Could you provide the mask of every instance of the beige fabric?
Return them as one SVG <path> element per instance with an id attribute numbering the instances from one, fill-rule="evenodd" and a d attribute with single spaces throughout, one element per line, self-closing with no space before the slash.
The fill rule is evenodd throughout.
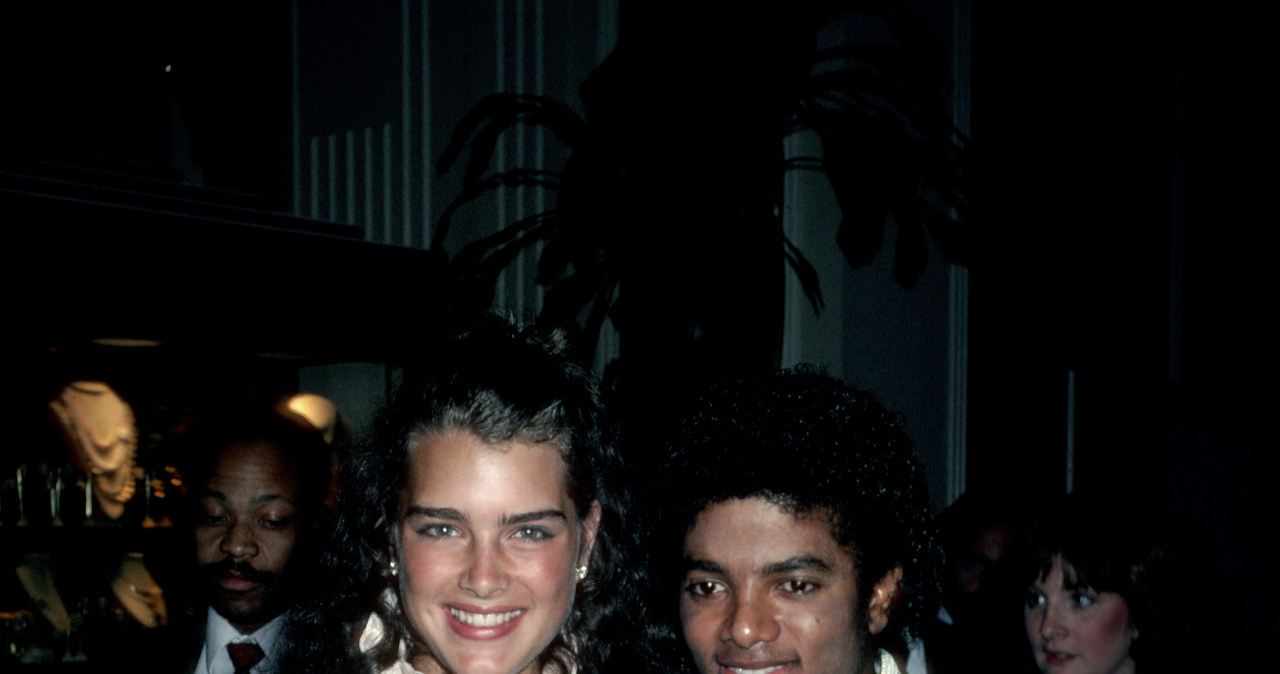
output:
<path id="1" fill-rule="evenodd" d="M 124 513 L 124 504 L 132 498 L 135 488 L 134 469 L 137 445 L 137 432 L 133 413 L 129 405 L 106 383 L 95 381 L 76 381 L 67 385 L 49 405 L 62 426 L 72 445 L 74 460 L 81 471 L 91 475 L 93 496 L 102 512 L 112 519 L 117 519 Z"/>
<path id="2" fill-rule="evenodd" d="M 162 590 L 146 567 L 142 553 L 128 553 L 122 557 L 118 572 L 112 583 L 112 591 L 120 603 L 132 617 L 145 627 L 155 627 L 167 624 L 167 607 Z"/>
<path id="3" fill-rule="evenodd" d="M 47 554 L 27 553 L 22 558 L 15 570 L 18 579 L 42 617 L 49 621 L 59 632 L 68 633 L 71 629 L 70 616 L 56 588 L 51 569 L 51 560 Z"/>

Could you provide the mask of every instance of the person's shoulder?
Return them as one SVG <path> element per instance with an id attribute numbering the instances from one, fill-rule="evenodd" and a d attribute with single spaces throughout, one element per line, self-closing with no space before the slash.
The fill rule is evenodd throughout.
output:
<path id="1" fill-rule="evenodd" d="M 118 649 L 109 666 L 99 667 L 94 671 L 113 672 L 151 672 L 157 674 L 192 674 L 195 670 L 204 645 L 206 627 L 203 620 L 188 619 L 176 621 L 167 625 L 150 629 L 127 647 Z"/>

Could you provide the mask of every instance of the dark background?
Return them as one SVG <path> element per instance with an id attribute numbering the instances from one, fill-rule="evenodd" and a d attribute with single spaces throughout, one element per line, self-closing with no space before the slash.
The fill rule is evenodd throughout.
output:
<path id="1" fill-rule="evenodd" d="M 1274 216 L 1270 203 L 1275 144 L 1267 24 L 1251 10 L 1214 9 L 1193 3 L 1097 3 L 977 5 L 973 11 L 971 98 L 975 251 L 970 288 L 968 485 L 1039 495 L 1060 493 L 1067 482 L 1068 425 L 1076 456 L 1071 482 L 1078 489 L 1118 491 L 1194 515 L 1213 529 L 1222 564 L 1219 612 L 1241 638 L 1230 647 L 1256 653 L 1280 634 L 1272 608 L 1277 598 L 1276 402 Z M 433 263 L 424 253 L 368 244 L 347 227 L 282 214 L 289 202 L 289 54 L 282 52 L 292 20 L 279 4 L 260 3 L 227 14 L 200 7 L 109 11 L 104 7 L 5 9 L 0 150 L 0 207 L 7 237 L 5 284 L 13 300 L 11 364 L 19 390 L 44 391 L 68 361 L 60 355 L 85 337 L 142 332 L 180 345 L 162 357 L 130 355 L 100 367 L 127 380 L 167 381 L 181 395 L 198 396 L 195 383 L 174 381 L 175 373 L 196 372 L 216 389 L 285 389 L 298 363 L 353 359 L 393 362 L 413 346 L 399 319 L 405 305 L 429 318 Z M 357 315 L 326 316 L 313 299 L 268 291 L 300 278 L 317 279 L 321 306 L 359 306 Z M 117 299 L 87 314 L 68 311 L 85 291 Z M 176 56 L 169 77 L 148 60 L 157 49 Z M 368 116 L 363 97 L 332 115 Z M 7 463 L 25 449 L 2 450 Z M 1192 591 L 1210 579 L 1187 579 Z"/>

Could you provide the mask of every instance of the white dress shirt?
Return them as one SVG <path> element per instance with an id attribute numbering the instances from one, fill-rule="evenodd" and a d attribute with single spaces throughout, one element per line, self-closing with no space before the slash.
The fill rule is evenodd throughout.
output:
<path id="1" fill-rule="evenodd" d="M 250 670 L 254 674 L 263 674 L 274 671 L 277 652 L 280 646 L 278 637 L 285 620 L 285 615 L 278 616 L 251 634 L 242 635 L 224 618 L 213 609 L 209 608 L 207 617 L 206 638 L 202 652 L 197 662 L 194 674 L 233 674 L 235 669 L 226 646 L 230 643 L 252 642 L 263 648 L 265 657 Z"/>

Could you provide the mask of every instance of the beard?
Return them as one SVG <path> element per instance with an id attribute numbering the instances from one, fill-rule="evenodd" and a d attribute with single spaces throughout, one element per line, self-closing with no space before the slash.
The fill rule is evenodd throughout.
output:
<path id="1" fill-rule="evenodd" d="M 286 594 L 282 575 L 257 569 L 247 562 L 227 559 L 201 567 L 203 582 L 209 594 L 210 605 L 221 615 L 236 626 L 250 626 L 263 624 L 281 613 L 286 606 Z M 256 584 L 252 589 L 240 591 L 223 587 L 221 580 L 231 578 Z"/>

